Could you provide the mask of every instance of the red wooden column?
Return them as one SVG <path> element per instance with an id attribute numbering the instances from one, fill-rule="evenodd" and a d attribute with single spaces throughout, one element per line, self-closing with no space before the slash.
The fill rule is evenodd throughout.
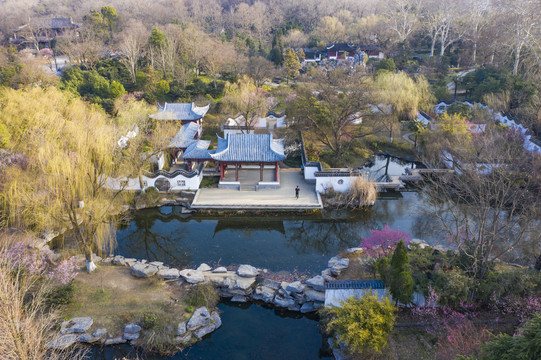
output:
<path id="1" fill-rule="evenodd" d="M 223 163 L 220 163 L 220 181 L 223 181 L 224 177 L 224 168 Z"/>
<path id="2" fill-rule="evenodd" d="M 237 183 L 239 180 L 239 164 L 237 163 L 235 163 L 236 179 Z"/>
<path id="3" fill-rule="evenodd" d="M 260 163 L 260 182 L 263 182 L 263 167 L 264 167 L 263 163 Z"/>
<path id="4" fill-rule="evenodd" d="M 279 180 L 279 169 L 278 162 L 275 162 L 275 181 L 278 182 Z"/>

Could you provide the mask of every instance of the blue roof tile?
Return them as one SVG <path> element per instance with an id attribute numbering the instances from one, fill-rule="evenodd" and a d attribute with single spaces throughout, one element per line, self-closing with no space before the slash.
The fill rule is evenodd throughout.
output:
<path id="1" fill-rule="evenodd" d="M 174 136 L 169 145 L 170 148 L 185 148 L 198 141 L 194 139 L 196 136 L 200 127 L 196 122 L 191 122 L 182 126 L 178 133 Z"/>
<path id="2" fill-rule="evenodd" d="M 199 119 L 203 117 L 209 109 L 209 105 L 202 107 L 198 107 L 193 103 L 166 103 L 163 107 L 159 106 L 159 112 L 149 116 L 152 118 L 158 120 L 178 120 L 191 121 Z"/>
<path id="3" fill-rule="evenodd" d="M 229 134 L 227 139 L 218 138 L 218 147 L 215 154 L 210 154 L 214 160 L 226 162 L 276 162 L 285 159 L 284 151 L 283 140 L 273 140 L 271 134 Z"/>

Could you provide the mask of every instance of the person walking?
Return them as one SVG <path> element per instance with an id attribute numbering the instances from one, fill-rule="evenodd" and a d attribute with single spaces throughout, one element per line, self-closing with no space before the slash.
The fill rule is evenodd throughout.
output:
<path id="1" fill-rule="evenodd" d="M 295 196 L 297 200 L 299 197 L 299 195 L 300 189 L 298 185 L 295 190 Z"/>

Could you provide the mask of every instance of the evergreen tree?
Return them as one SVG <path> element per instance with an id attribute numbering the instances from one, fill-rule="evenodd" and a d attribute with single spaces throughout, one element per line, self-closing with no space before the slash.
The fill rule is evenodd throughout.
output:
<path id="1" fill-rule="evenodd" d="M 298 55 L 293 49 L 287 48 L 284 55 L 284 62 L 283 66 L 286 73 L 286 77 L 289 81 L 289 79 L 294 79 L 299 76 L 299 70 L 301 69 L 301 65 L 299 60 Z"/>
<path id="2" fill-rule="evenodd" d="M 282 63 L 283 59 L 283 46 L 282 41 L 283 33 L 281 29 L 279 29 L 279 30 L 275 32 L 272 43 L 272 49 L 270 55 L 270 60 L 274 62 L 275 65 L 279 65 Z"/>
<path id="3" fill-rule="evenodd" d="M 409 259 L 404 242 L 401 239 L 394 252 L 391 260 L 390 275 L 390 291 L 391 295 L 396 301 L 396 303 L 409 304 L 413 299 L 413 283 L 411 269 L 409 263 Z"/>

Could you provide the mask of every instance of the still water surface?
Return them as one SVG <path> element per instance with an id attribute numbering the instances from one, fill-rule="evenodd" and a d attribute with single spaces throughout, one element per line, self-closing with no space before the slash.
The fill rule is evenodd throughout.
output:
<path id="1" fill-rule="evenodd" d="M 326 267 L 328 259 L 346 248 L 358 246 L 362 237 L 369 234 L 370 229 L 379 229 L 386 225 L 410 233 L 413 238 L 420 238 L 434 244 L 442 242 L 431 226 L 433 222 L 426 212 L 428 208 L 426 200 L 421 194 L 414 192 L 382 193 L 371 209 L 352 211 L 338 210 L 316 215 L 264 216 L 207 216 L 182 214 L 179 207 L 166 207 L 138 211 L 117 230 L 118 247 L 114 253 L 128 257 L 162 261 L 168 265 L 181 268 L 189 266 L 195 267 L 204 262 L 212 266 L 221 265 L 249 264 L 276 272 L 297 270 L 304 273 L 317 274 Z M 169 358 L 144 354 L 143 359 L 179 360 L 184 359 L 259 359 L 263 360 L 286 359 L 308 359 L 329 358 L 325 341 L 319 330 L 317 321 L 298 314 L 286 314 L 254 304 L 241 306 L 225 302 L 219 305 L 223 322 L 223 327 L 199 343 L 181 353 Z M 378 157 L 369 169 L 371 177 L 378 181 L 384 174 L 401 175 L 410 164 L 393 159 Z M 95 350 L 94 359 L 109 359 L 120 358 L 132 349 L 126 346 Z"/>

